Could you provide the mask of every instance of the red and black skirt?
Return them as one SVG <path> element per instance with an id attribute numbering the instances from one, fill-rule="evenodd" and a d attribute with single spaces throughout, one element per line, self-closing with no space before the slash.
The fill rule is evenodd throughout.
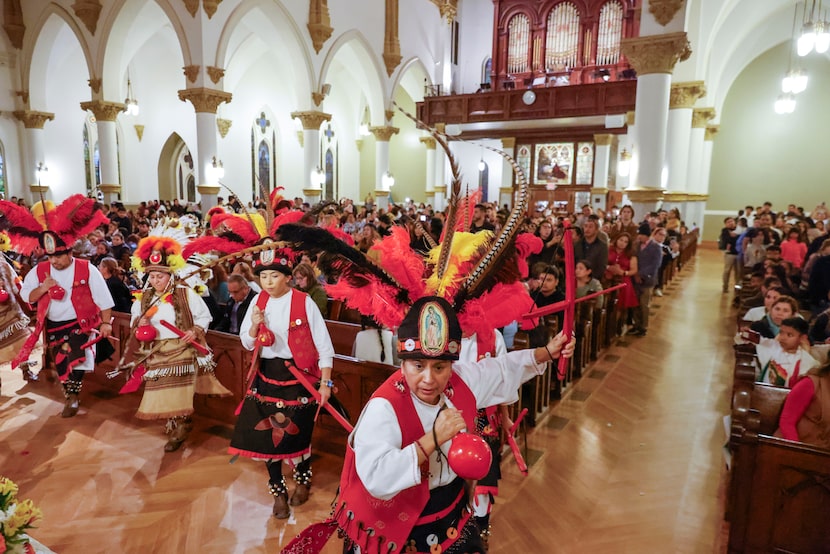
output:
<path id="1" fill-rule="evenodd" d="M 316 400 L 291 373 L 286 366 L 292 360 L 276 359 L 261 359 L 257 374 L 243 402 L 238 420 L 235 426 L 229 449 L 229 454 L 260 459 L 290 459 L 309 453 L 317 405 Z"/>

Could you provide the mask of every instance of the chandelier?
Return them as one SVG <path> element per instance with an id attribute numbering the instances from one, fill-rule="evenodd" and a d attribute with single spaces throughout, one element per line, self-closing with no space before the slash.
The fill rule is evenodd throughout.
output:
<path id="1" fill-rule="evenodd" d="M 126 107 L 125 112 L 129 115 L 137 116 L 139 113 L 139 106 L 138 102 L 135 98 L 131 85 L 131 82 L 129 74 L 129 67 L 127 73 L 127 97 L 124 102 Z"/>
<path id="2" fill-rule="evenodd" d="M 801 33 L 797 42 L 797 50 L 798 56 L 803 57 L 809 54 L 814 50 L 820 54 L 827 52 L 830 47 L 830 22 L 827 21 L 826 12 L 822 15 L 822 0 L 806 0 L 804 6 Z M 810 7 L 808 11 L 808 3 L 810 3 Z"/>

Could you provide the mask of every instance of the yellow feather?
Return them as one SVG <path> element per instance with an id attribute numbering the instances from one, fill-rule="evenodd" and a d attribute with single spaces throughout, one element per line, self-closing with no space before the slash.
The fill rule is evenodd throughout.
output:
<path id="1" fill-rule="evenodd" d="M 453 243 L 451 247 L 449 262 L 443 278 L 439 280 L 435 272 L 426 279 L 426 290 L 428 294 L 433 294 L 444 298 L 448 288 L 456 288 L 462 280 L 468 276 L 459 274 L 459 266 L 470 262 L 470 260 L 478 259 L 489 246 L 494 236 L 492 232 L 483 231 L 478 233 L 456 232 L 453 237 Z M 440 253 L 440 246 L 428 252 L 427 263 L 436 264 Z"/>

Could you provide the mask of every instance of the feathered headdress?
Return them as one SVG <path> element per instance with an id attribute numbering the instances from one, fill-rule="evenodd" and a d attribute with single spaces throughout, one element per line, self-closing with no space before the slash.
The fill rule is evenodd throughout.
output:
<path id="1" fill-rule="evenodd" d="M 206 254 L 215 251 L 225 255 L 254 245 L 267 235 L 265 219 L 259 214 L 240 214 L 228 213 L 220 208 L 212 208 L 208 213 L 212 213 L 210 223 L 213 235 L 207 235 L 194 239 L 183 248 L 183 256 L 187 258 L 196 253 Z"/>
<path id="2" fill-rule="evenodd" d="M 459 218 L 461 179 L 457 163 L 444 136 L 415 120 L 419 127 L 428 130 L 447 153 L 453 174 L 444 239 L 425 259 L 409 247 L 409 235 L 404 228 L 394 227 L 391 234 L 371 248 L 380 254 L 378 263 L 329 235 L 324 230 L 294 225 L 285 225 L 280 229 L 279 239 L 296 244 L 297 249 L 321 249 L 328 254 L 320 263 L 323 272 L 339 274 L 338 283 L 326 286 L 327 292 L 332 298 L 345 301 L 347 305 L 391 328 L 399 327 L 410 307 L 420 298 L 433 295 L 446 299 L 456 311 L 465 334 L 478 333 L 500 327 L 520 318 L 532 305 L 532 300 L 520 280 L 521 276 L 515 243 L 522 216 L 526 210 L 528 181 L 522 169 L 509 156 L 497 150 L 493 150 L 509 160 L 519 178 L 519 195 L 515 206 L 498 236 L 486 231 L 475 234 L 463 232 L 465 217 Z M 472 195 L 465 204 L 468 209 L 475 199 Z"/>
<path id="3" fill-rule="evenodd" d="M 131 258 L 131 267 L 141 275 L 151 271 L 160 271 L 176 275 L 180 277 L 187 273 L 190 273 L 186 259 L 183 254 L 183 247 L 196 235 L 198 222 L 190 216 L 184 216 L 180 218 L 171 218 L 158 224 L 151 230 L 149 235 L 141 240 Z"/>
<path id="4" fill-rule="evenodd" d="M 12 250 L 21 254 L 28 255 L 39 245 L 48 254 L 57 254 L 69 251 L 78 239 L 110 221 L 93 199 L 77 194 L 70 197 L 57 206 L 49 201 L 38 202 L 30 210 L 9 201 L 0 201 L 0 210 L 7 221 L 7 228 Z"/>

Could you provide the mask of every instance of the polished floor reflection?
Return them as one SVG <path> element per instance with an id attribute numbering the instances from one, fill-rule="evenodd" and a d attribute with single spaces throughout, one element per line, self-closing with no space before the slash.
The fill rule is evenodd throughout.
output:
<path id="1" fill-rule="evenodd" d="M 721 551 L 722 484 L 723 470 L 720 447 L 725 442 L 720 417 L 728 410 L 732 360 L 729 331 L 733 325 L 728 296 L 720 293 L 721 253 L 705 248 L 654 303 L 652 324 L 647 337 L 622 339 L 602 353 L 583 378 L 529 436 L 530 476 L 522 477 L 512 462 L 504 465 L 505 476 L 493 515 L 492 554 L 523 553 L 704 553 Z M 178 453 L 164 454 L 162 425 L 133 418 L 139 396 L 115 397 L 91 386 L 83 392 L 80 415 L 70 420 L 59 418 L 63 400 L 57 383 L 26 383 L 6 366 L 0 367 L 0 472 L 19 483 L 22 497 L 32 498 L 44 513 L 44 523 L 32 534 L 59 554 L 91 554 L 96 552 L 273 553 L 307 523 L 325 518 L 339 478 L 340 458 L 325 453 L 315 457 L 312 499 L 288 520 L 273 520 L 263 464 L 242 459 L 232 464 L 225 453 L 230 428 L 197 418 L 193 435 Z M 339 552 L 333 543 L 326 551 Z"/>

